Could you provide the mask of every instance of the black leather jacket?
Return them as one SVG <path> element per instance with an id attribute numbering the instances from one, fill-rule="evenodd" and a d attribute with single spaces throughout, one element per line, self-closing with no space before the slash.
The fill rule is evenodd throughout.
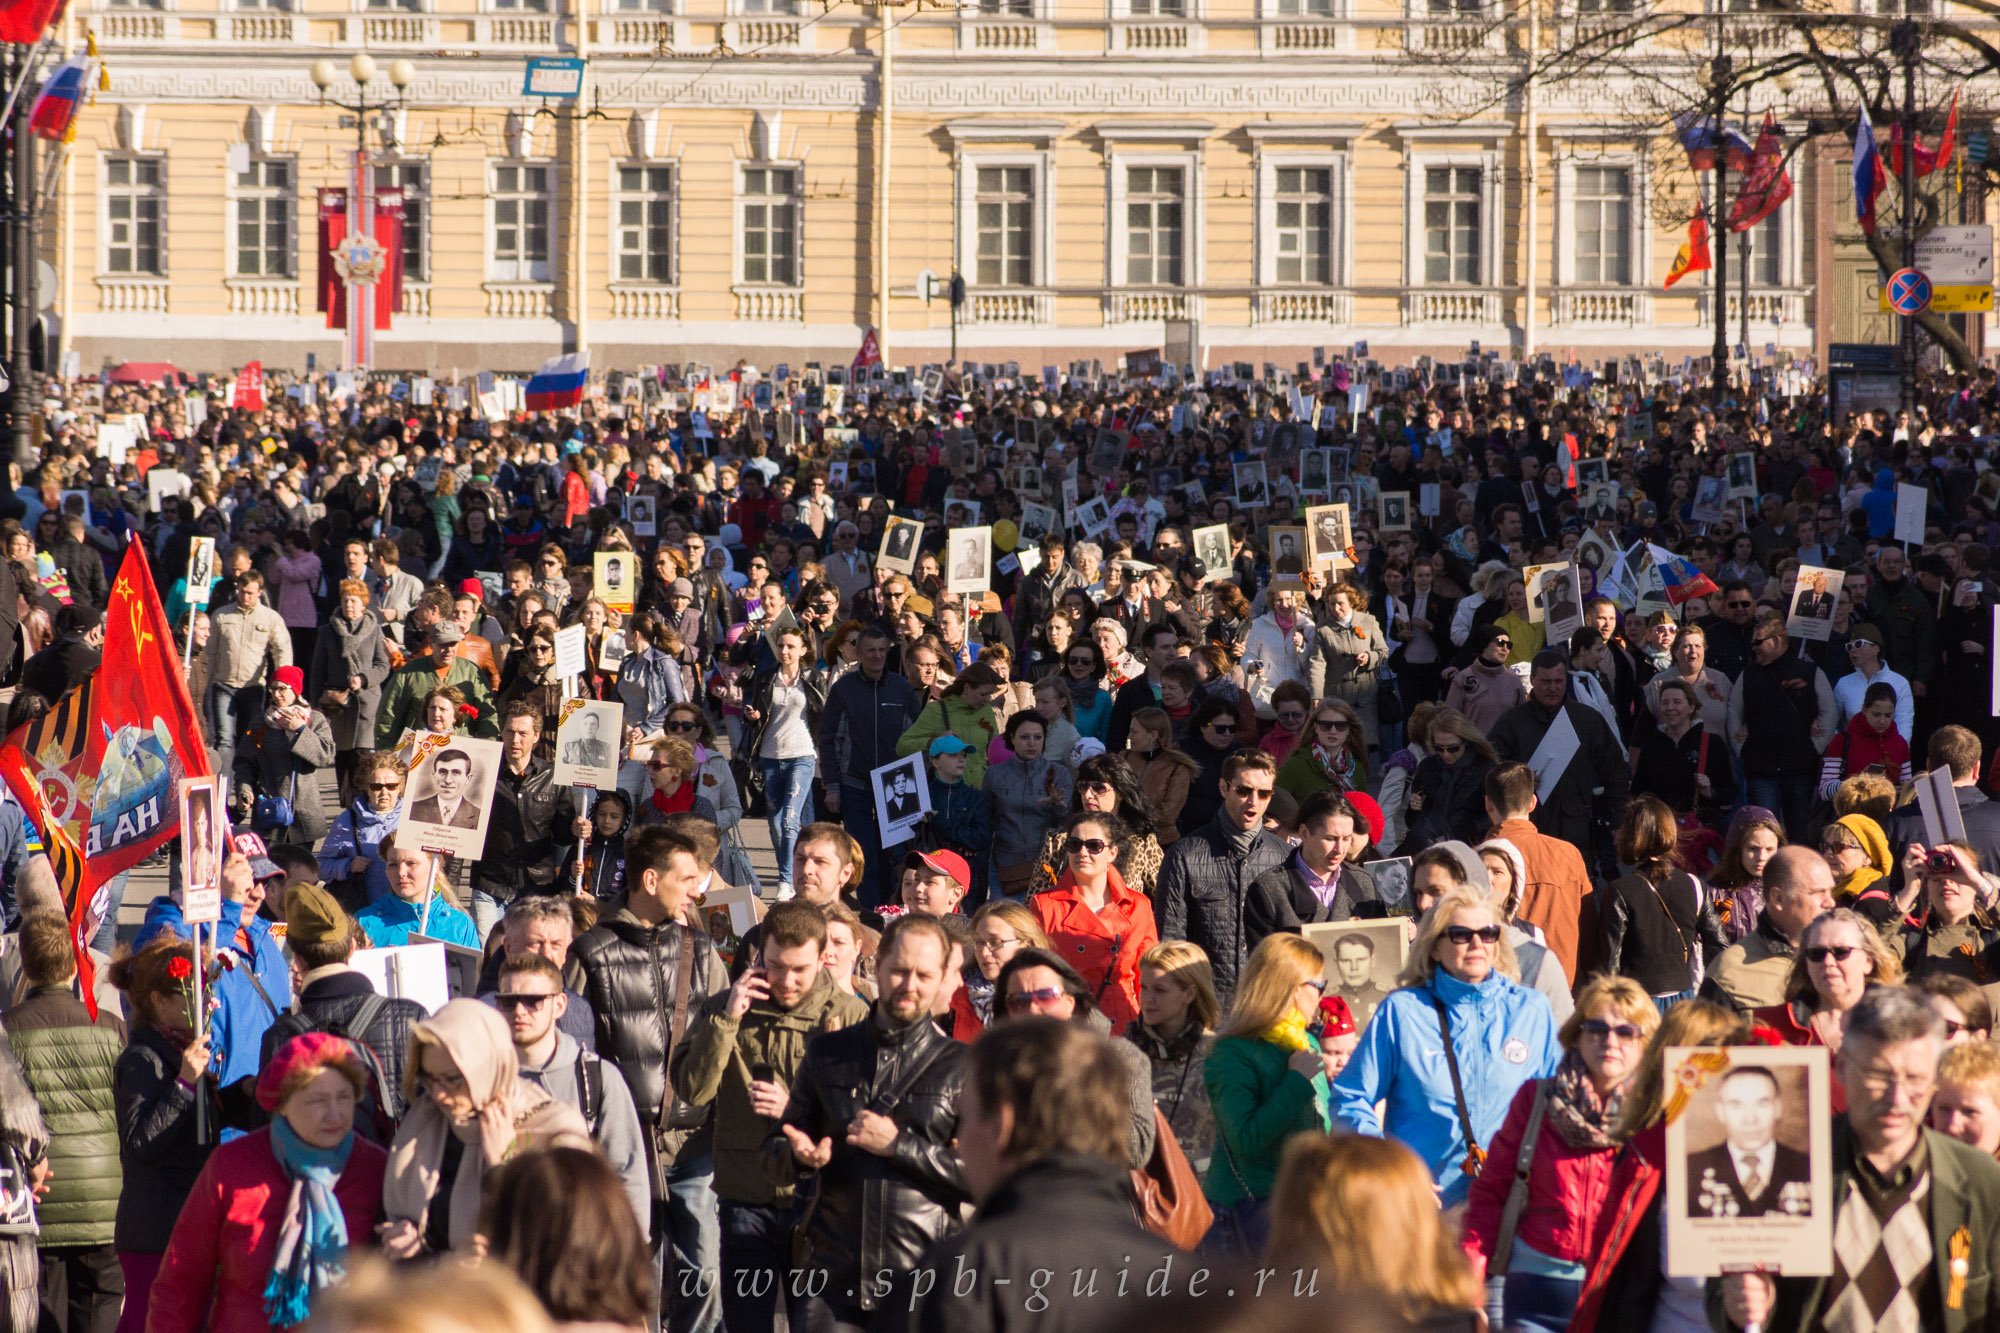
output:
<path id="1" fill-rule="evenodd" d="M 669 1107 L 668 1059 L 680 967 L 691 966 L 683 1040 L 704 1000 L 728 986 L 725 970 L 707 933 L 673 924 L 652 928 L 623 908 L 605 917 L 573 945 L 570 956 L 583 968 L 583 993 L 595 1013 L 597 1052 L 617 1065 L 632 1092 L 641 1123 L 659 1134 L 650 1134 L 657 1156 L 671 1161 L 697 1137 L 706 1142 L 710 1109 L 690 1106 L 676 1096 Z"/>
<path id="2" fill-rule="evenodd" d="M 554 891 L 568 848 L 575 843 L 573 826 L 576 814 L 570 788 L 554 785 L 552 763 L 536 757 L 518 777 L 503 764 L 497 778 L 482 857 L 471 867 L 471 885 L 506 903 L 521 893 Z"/>
<path id="3" fill-rule="evenodd" d="M 860 1309 L 873 1309 L 884 1293 L 880 1275 L 910 1270 L 930 1245 L 959 1231 L 962 1205 L 971 1199 L 953 1146 L 966 1047 L 948 1038 L 929 1019 L 891 1030 L 873 1013 L 860 1023 L 811 1039 L 783 1120 L 815 1141 L 831 1138 L 833 1156 L 814 1184 L 800 1184 L 801 1194 L 811 1200 L 807 1226 L 813 1267 L 827 1271 L 826 1291 L 837 1305 L 849 1290 Z M 847 1125 L 864 1109 L 890 1116 L 900 1132 L 886 1157 L 847 1144 Z M 766 1138 L 764 1150 L 773 1181 L 790 1184 L 800 1171 L 782 1130 Z"/>

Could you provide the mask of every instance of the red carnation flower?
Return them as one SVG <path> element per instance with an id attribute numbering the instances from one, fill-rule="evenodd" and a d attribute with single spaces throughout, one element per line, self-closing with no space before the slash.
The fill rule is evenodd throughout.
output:
<path id="1" fill-rule="evenodd" d="M 191 959 L 183 957 L 175 957 L 168 962 L 167 974 L 170 979 L 177 981 L 185 981 L 191 978 L 193 970 Z"/>

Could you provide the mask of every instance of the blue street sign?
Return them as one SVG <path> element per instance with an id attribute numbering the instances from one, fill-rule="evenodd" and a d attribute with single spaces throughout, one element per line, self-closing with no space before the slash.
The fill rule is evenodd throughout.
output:
<path id="1" fill-rule="evenodd" d="M 1915 316 L 1929 307 L 1932 296 L 1932 286 L 1928 277 L 1917 269 L 1907 268 L 1890 275 L 1886 288 L 1888 302 L 1893 311 L 1907 317 Z"/>
<path id="2" fill-rule="evenodd" d="M 580 96 L 586 62 L 580 57 L 534 57 L 527 60 L 523 91 L 524 96 L 572 99 Z"/>

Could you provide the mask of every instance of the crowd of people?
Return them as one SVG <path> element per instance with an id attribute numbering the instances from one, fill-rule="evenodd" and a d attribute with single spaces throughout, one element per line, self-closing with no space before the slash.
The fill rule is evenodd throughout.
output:
<path id="1" fill-rule="evenodd" d="M 1992 554 L 2000 537 L 2000 388 L 1993 373 L 1926 379 L 1916 417 L 1831 416 L 1827 398 L 1748 378 L 1723 402 L 1673 376 L 1502 376 L 1490 359 L 1446 367 L 1046 383 L 969 367 L 912 396 L 738 368 L 719 384 L 603 385 L 567 414 L 502 419 L 411 399 L 394 376 L 338 396 L 310 381 L 255 411 L 198 385 L 55 385 L 37 464 L 0 495 L 0 634 L 11 731 L 98 671 L 110 585 L 128 541 L 144 543 L 229 809 L 221 926 L 197 949 L 180 910 L 181 849 L 138 931 L 107 921 L 92 998 L 34 821 L 1 802 L 0 1333 L 458 1329 L 1118 1329 L 1169 1305 L 1209 1324 L 1528 1329 L 1964 1329 L 2000 1324 L 2000 1072 L 1990 987 L 2000 982 Z M 1678 1274 L 1663 1239 L 1670 1049 L 1821 1047 L 1830 1070 L 1833 1273 Z M 400 825 L 424 737 L 497 739 L 503 756 L 479 853 L 436 858 Z M 436 1008 L 379 992 L 355 956 L 417 935 L 480 953 L 478 981 Z M 557 784 L 557 733 L 579 700 L 616 705 L 615 786 Z M 99 453 L 94 422 L 129 413 L 148 429 L 120 459 Z M 719 929 L 702 907 L 748 888 L 755 924 Z M 1717 518 L 1694 498 L 1723 476 L 1753 486 Z M 1923 490 L 1924 532 L 1897 531 L 1898 486 Z M 962 571 L 953 535 L 983 528 L 989 563 Z M 766 820 L 774 870 L 759 875 L 743 821 Z M 607 588 L 600 554 L 629 553 L 642 580 Z M 582 667 L 558 675 L 557 640 L 582 628 Z M 1339 503 L 1338 547 L 1300 519 Z"/>

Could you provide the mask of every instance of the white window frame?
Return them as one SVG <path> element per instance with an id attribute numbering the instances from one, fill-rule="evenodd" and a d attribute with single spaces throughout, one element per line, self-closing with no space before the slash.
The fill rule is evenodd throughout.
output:
<path id="1" fill-rule="evenodd" d="M 958 270 L 969 286 L 978 287 L 978 173 L 980 169 L 1026 168 L 1031 174 L 1035 212 L 1031 228 L 1033 244 L 1029 288 L 1040 289 L 1049 285 L 1052 269 L 1052 249 L 1055 235 L 1053 202 L 1050 193 L 1054 178 L 1049 151 L 977 152 L 963 154 L 959 163 L 959 183 Z"/>
<path id="2" fill-rule="evenodd" d="M 1204 190 L 1201 154 L 1194 149 L 1114 151 L 1109 155 L 1108 226 L 1110 239 L 1107 287 L 1116 290 L 1188 290 L 1204 284 L 1203 208 Z M 1182 281 L 1177 287 L 1152 284 L 1136 287 L 1127 281 L 1129 242 L 1126 215 L 1129 173 L 1132 168 L 1171 168 L 1183 171 Z"/>
<path id="3" fill-rule="evenodd" d="M 1611 288 L 1618 284 L 1583 283 L 1576 277 L 1577 237 L 1575 211 L 1579 196 L 1576 173 L 1581 168 L 1610 168 L 1628 171 L 1630 184 L 1627 239 L 1631 273 L 1624 289 L 1647 289 L 1653 268 L 1653 229 L 1651 225 L 1651 176 L 1647 154 L 1629 146 L 1568 145 L 1558 142 L 1555 165 L 1555 214 L 1560 223 L 1555 230 L 1552 269 L 1557 287 Z"/>
<path id="4" fill-rule="evenodd" d="M 414 167 L 420 169 L 424 185 L 414 193 L 421 210 L 418 249 L 421 261 L 421 272 L 412 274 L 405 263 L 405 283 L 426 284 L 431 281 L 433 266 L 431 241 L 433 237 L 436 218 L 432 200 L 433 165 L 429 157 L 390 157 L 373 163 L 376 169 Z M 402 191 L 407 205 L 411 190 L 399 183 L 391 188 Z M 407 215 L 405 216 L 405 236 L 407 241 Z"/>
<path id="5" fill-rule="evenodd" d="M 739 160 L 735 165 L 733 221 L 734 282 L 736 286 L 782 291 L 799 291 L 805 286 L 805 196 L 804 165 L 802 160 Z M 793 273 L 791 282 L 752 281 L 745 276 L 747 263 L 746 236 L 746 210 L 751 198 L 768 199 L 781 197 L 773 195 L 748 196 L 745 173 L 752 170 L 765 171 L 784 170 L 794 173 L 792 200 L 794 207 L 793 230 Z"/>
<path id="6" fill-rule="evenodd" d="M 169 201 L 166 154 L 125 151 L 108 151 L 100 156 L 99 254 L 98 271 L 101 276 L 121 281 L 166 277 L 169 271 L 168 244 Z M 153 188 L 159 204 L 157 251 L 159 265 L 153 270 L 114 271 L 110 266 L 111 234 L 110 204 L 113 191 L 109 178 L 111 163 L 115 160 L 152 163 L 158 167 L 160 175 L 159 184 Z"/>
<path id="7" fill-rule="evenodd" d="M 683 174 L 679 160 L 674 158 L 618 159 L 612 163 L 611 198 L 607 244 L 611 286 L 665 288 L 678 286 L 682 259 L 680 226 L 682 211 Z M 669 171 L 669 245 L 667 273 L 664 277 L 629 278 L 621 275 L 623 252 L 620 247 L 620 205 L 630 198 L 652 199 L 653 191 L 647 191 L 635 196 L 625 191 L 620 180 L 620 172 L 634 169 L 644 171 Z"/>
<path id="8" fill-rule="evenodd" d="M 1352 270 L 1352 217 L 1353 199 L 1350 152 L 1343 150 L 1259 150 L 1256 163 L 1257 197 L 1257 223 L 1255 239 L 1257 286 L 1293 290 L 1336 289 L 1348 287 Z M 1286 283 L 1278 277 L 1277 183 L 1279 170 L 1290 168 L 1329 171 L 1331 198 L 1330 274 L 1326 283 Z"/>
<path id="9" fill-rule="evenodd" d="M 509 157 L 487 159 L 485 178 L 487 199 L 485 211 L 485 229 L 482 239 L 485 272 L 489 283 L 549 285 L 553 283 L 558 256 L 562 198 L 557 165 L 553 158 Z M 545 171 L 548 187 L 544 195 L 549 210 L 546 222 L 547 244 L 541 275 L 502 273 L 502 262 L 497 255 L 497 172 L 504 168 L 533 168 Z"/>
<path id="10" fill-rule="evenodd" d="M 1411 149 L 1405 156 L 1405 215 L 1404 284 L 1406 288 L 1438 290 L 1481 290 L 1502 287 L 1499 178 L 1502 164 L 1499 148 L 1491 146 L 1481 149 Z M 1471 168 L 1481 171 L 1480 282 L 1467 286 L 1455 283 L 1432 284 L 1425 279 L 1425 228 L 1426 174 L 1432 168 Z"/>
<path id="11" fill-rule="evenodd" d="M 1110 0 L 1111 11 L 1109 17 L 1114 20 L 1129 20 L 1143 22 L 1198 22 L 1206 17 L 1206 0 Z M 1160 13 L 1159 6 L 1177 4 L 1181 7 L 1182 13 Z M 1135 9 L 1135 4 L 1148 4 L 1150 12 Z"/>
<path id="12" fill-rule="evenodd" d="M 241 186 L 238 173 L 224 169 L 227 181 L 228 257 L 227 275 L 231 281 L 241 283 L 289 281 L 299 278 L 298 250 L 300 194 L 299 160 L 295 155 L 251 153 L 251 166 L 285 165 L 289 184 L 281 191 L 262 185 L 248 190 Z M 241 252 L 239 240 L 239 205 L 243 200 L 253 198 L 282 198 L 287 202 L 285 234 L 282 247 L 285 263 L 283 272 L 247 274 L 241 271 Z"/>

